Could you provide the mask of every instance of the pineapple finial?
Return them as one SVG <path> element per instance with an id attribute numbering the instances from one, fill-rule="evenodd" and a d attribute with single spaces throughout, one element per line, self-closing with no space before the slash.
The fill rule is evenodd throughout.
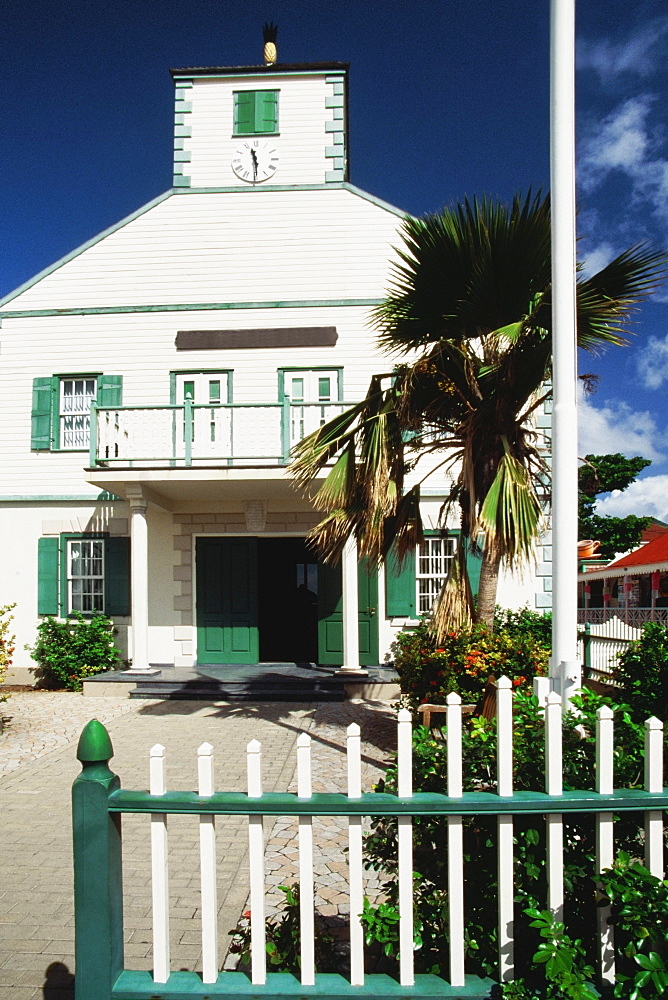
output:
<path id="1" fill-rule="evenodd" d="M 270 66 L 275 64 L 277 59 L 276 36 L 277 37 L 278 26 L 272 22 L 267 22 L 263 25 L 264 57 L 264 61 L 266 65 Z"/>

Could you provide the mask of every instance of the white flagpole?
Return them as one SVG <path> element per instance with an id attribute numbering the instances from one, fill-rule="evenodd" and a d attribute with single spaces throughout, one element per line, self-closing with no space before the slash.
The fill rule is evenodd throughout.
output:
<path id="1" fill-rule="evenodd" d="M 575 244 L 575 0 L 551 0 L 551 158 L 553 381 L 552 448 L 553 632 L 552 656 L 550 666 L 552 685 L 565 701 L 581 684 L 581 672 L 577 654 L 577 427 L 576 386 L 577 375 L 576 344 Z"/>

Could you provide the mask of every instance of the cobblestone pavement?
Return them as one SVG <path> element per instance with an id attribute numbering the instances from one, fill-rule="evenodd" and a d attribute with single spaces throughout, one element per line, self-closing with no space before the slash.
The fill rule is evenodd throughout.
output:
<path id="1" fill-rule="evenodd" d="M 73 929 L 70 786 L 79 771 L 75 745 L 84 722 L 95 716 L 108 727 L 116 753 L 111 765 L 127 788 L 147 787 L 148 749 L 157 742 L 166 745 L 169 789 L 196 788 L 197 748 L 206 739 L 214 745 L 217 789 L 244 790 L 246 781 L 245 746 L 251 738 L 261 740 L 265 791 L 294 789 L 297 735 L 306 729 L 313 738 L 314 791 L 345 790 L 345 729 L 352 721 L 361 724 L 363 740 L 363 788 L 372 787 L 395 740 L 395 722 L 389 708 L 350 703 L 310 705 L 270 704 L 261 705 L 231 704 L 202 705 L 198 702 L 140 702 L 114 698 L 90 700 L 77 695 L 38 692 L 14 695 L 0 710 L 7 719 L 0 740 L 0 1000 L 72 1000 Z M 172 968 L 200 968 L 199 875 L 196 818 L 170 817 L 170 901 Z M 126 816 L 123 821 L 126 965 L 138 969 L 151 968 L 149 846 L 148 817 Z M 246 904 L 248 889 L 246 818 L 229 817 L 218 820 L 218 887 L 221 957 L 227 948 L 226 931 L 234 927 Z M 318 908 L 333 919 L 345 918 L 345 825 L 334 816 L 314 822 L 318 847 L 315 863 Z M 275 887 L 296 882 L 296 836 L 290 822 L 279 819 L 267 831 L 267 885 L 271 905 L 282 895 Z M 365 888 L 373 897 L 379 888 L 372 875 Z"/>

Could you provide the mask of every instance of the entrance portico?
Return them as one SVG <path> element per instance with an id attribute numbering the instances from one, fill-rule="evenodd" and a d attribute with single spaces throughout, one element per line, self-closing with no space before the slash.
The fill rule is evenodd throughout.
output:
<path id="1" fill-rule="evenodd" d="M 132 618 L 129 647 L 132 674 L 145 673 L 166 662 L 166 631 L 173 631 L 173 665 L 178 666 L 272 663 L 319 663 L 357 674 L 379 662 L 377 569 L 359 565 L 355 545 L 348 545 L 340 567 L 322 565 L 305 538 L 319 517 L 295 491 L 283 470 L 261 470 L 266 475 L 248 480 L 249 469 L 210 469 L 164 470 L 160 479 L 148 470 L 126 470 L 91 474 L 94 484 L 127 501 L 130 506 Z M 151 610 L 150 594 L 168 585 L 164 572 L 167 549 L 173 549 L 173 564 L 171 630 Z M 154 639 L 159 625 L 162 636 L 159 652 Z M 163 572 L 157 569 L 156 556 L 162 560 Z"/>

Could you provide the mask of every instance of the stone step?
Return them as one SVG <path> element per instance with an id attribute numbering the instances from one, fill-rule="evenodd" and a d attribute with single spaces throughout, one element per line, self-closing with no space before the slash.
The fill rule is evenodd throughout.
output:
<path id="1" fill-rule="evenodd" d="M 227 680 L 199 675 L 185 680 L 156 677 L 138 678 L 136 689 L 129 692 L 130 698 L 183 700 L 187 699 L 200 700 L 261 701 L 310 702 L 315 701 L 343 701 L 345 694 L 343 682 L 330 676 L 311 678 L 296 677 L 266 678 Z"/>

